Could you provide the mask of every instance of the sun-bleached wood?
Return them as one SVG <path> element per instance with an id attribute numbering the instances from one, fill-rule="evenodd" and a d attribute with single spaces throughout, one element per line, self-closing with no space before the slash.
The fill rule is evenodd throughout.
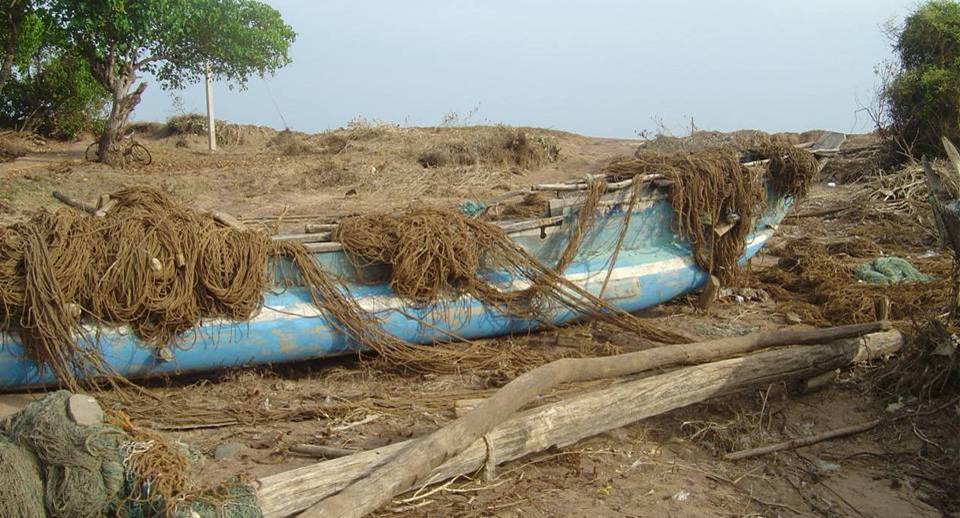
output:
<path id="1" fill-rule="evenodd" d="M 565 446 L 590 436 L 623 426 L 644 418 L 758 384 L 789 378 L 804 378 L 863 359 L 874 357 L 894 351 L 902 340 L 896 331 L 836 341 L 823 345 L 787 348 L 678 370 L 670 373 L 621 384 L 565 401 L 531 410 L 491 428 L 487 422 L 466 431 L 455 423 L 489 417 L 483 406 L 503 408 L 496 394 L 473 412 L 424 438 L 393 445 L 267 477 L 260 481 L 259 497 L 265 516 L 288 516 L 324 500 L 306 516 L 362 516 L 399 492 L 474 471 L 483 465 L 489 454 L 501 463 L 554 446 Z M 661 366 L 699 361 L 748 352 L 777 337 L 791 340 L 775 344 L 824 341 L 837 337 L 837 328 L 804 331 L 791 329 L 781 331 L 645 351 L 647 360 L 658 357 Z M 622 375 L 626 369 L 623 357 L 638 358 L 639 352 L 626 355 L 577 361 L 602 362 L 596 378 Z M 438 446 L 433 436 L 449 437 L 451 430 L 474 438 L 466 449 L 447 448 L 460 440 L 448 440 Z M 423 462 L 402 463 L 411 456 L 441 458 L 441 465 L 424 476 L 418 474 Z M 374 487 L 373 491 L 342 490 L 356 480 L 364 483 L 352 485 L 350 489 Z M 548 371 L 556 375 L 572 366 L 568 361 L 562 369 Z M 371 473 L 385 472 L 386 477 L 373 478 Z M 843 331 L 850 333 L 854 326 L 844 326 Z M 874 324 L 873 330 L 884 328 L 883 324 Z M 399 484 L 389 485 L 390 480 L 400 480 Z"/>

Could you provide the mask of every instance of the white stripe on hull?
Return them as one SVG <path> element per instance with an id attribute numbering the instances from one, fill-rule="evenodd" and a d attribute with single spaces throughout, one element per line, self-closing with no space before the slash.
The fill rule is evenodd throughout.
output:
<path id="1" fill-rule="evenodd" d="M 694 265 L 693 257 L 685 256 L 649 263 L 612 269 L 610 282 L 653 275 L 663 274 L 688 268 Z M 302 303 L 282 308 L 264 307 L 250 322 L 260 322 L 289 319 L 319 317 L 325 314 L 311 303 Z M 374 312 L 401 309 L 408 307 L 406 302 L 395 296 L 376 295 L 358 298 L 358 304 L 364 311 Z M 568 280 L 575 282 L 581 286 L 591 281 L 601 281 L 606 277 L 607 269 L 596 271 L 578 272 L 565 275 Z M 774 233 L 771 228 L 756 233 L 747 246 L 763 245 Z M 525 287 L 525 281 L 514 281 L 507 289 L 516 290 Z M 211 324 L 228 323 L 218 320 L 204 323 Z M 467 299 L 465 297 L 456 301 Z"/>

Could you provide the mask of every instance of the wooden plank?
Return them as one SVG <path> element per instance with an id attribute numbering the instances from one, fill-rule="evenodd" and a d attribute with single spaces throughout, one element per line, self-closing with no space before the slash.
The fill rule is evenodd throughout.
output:
<path id="1" fill-rule="evenodd" d="M 950 162 L 954 170 L 952 175 L 956 178 L 960 178 L 960 154 L 955 146 L 946 137 L 942 137 L 942 142 Z"/>
<path id="2" fill-rule="evenodd" d="M 929 201 L 940 240 L 942 245 L 949 245 L 955 254 L 960 254 L 960 219 L 956 213 L 947 209 L 946 204 L 950 202 L 953 196 L 924 155 L 921 160 L 929 193 L 930 193 Z"/>
<path id="3" fill-rule="evenodd" d="M 564 213 L 565 209 L 575 207 L 579 207 L 583 205 L 583 199 L 578 197 L 570 197 L 568 198 L 556 198 L 549 200 L 549 210 L 551 215 L 559 215 Z M 599 201 L 598 206 L 607 206 L 624 205 L 630 200 L 630 194 L 628 191 L 620 191 L 604 195 Z M 638 198 L 638 203 L 647 203 L 662 200 L 667 198 L 667 193 L 656 189 L 651 185 L 648 192 L 641 194 Z"/>
<path id="4" fill-rule="evenodd" d="M 276 235 L 272 237 L 272 241 L 291 241 L 307 243 L 308 242 L 323 242 L 330 241 L 331 237 L 331 232 L 318 232 L 316 233 L 310 233 L 290 234 Z"/>
<path id="5" fill-rule="evenodd" d="M 809 150 L 816 155 L 834 154 L 839 152 L 840 148 L 847 138 L 845 134 L 837 132 L 825 132 L 813 145 L 809 147 Z"/>
<path id="6" fill-rule="evenodd" d="M 279 241 L 296 241 L 304 243 L 308 251 L 318 253 L 339 251 L 343 250 L 342 244 L 335 242 L 330 242 L 330 232 L 318 234 L 294 234 L 273 236 L 272 240 Z M 506 223 L 496 223 L 508 234 L 518 233 L 537 228 L 551 227 L 562 225 L 564 218 L 562 215 L 550 217 Z"/>
<path id="7" fill-rule="evenodd" d="M 707 280 L 698 298 L 698 306 L 702 309 L 709 309 L 718 298 L 721 285 L 719 278 L 714 275 L 710 275 Z"/>
<path id="8" fill-rule="evenodd" d="M 214 209 L 209 211 L 208 211 L 212 218 L 216 221 L 226 226 L 238 231 L 246 231 L 247 227 L 237 219 L 228 213 L 224 211 Z"/>
<path id="9" fill-rule="evenodd" d="M 327 232 L 331 232 L 337 229 L 338 224 L 309 223 L 308 223 L 304 227 L 304 233 L 309 234 L 313 234 Z"/>
<path id="10" fill-rule="evenodd" d="M 525 412 L 499 425 L 458 455 L 442 464 L 416 485 L 434 483 L 459 475 L 475 472 L 491 457 L 501 464 L 550 447 L 564 447 L 591 436 L 624 426 L 645 418 L 722 395 L 786 379 L 810 377 L 854 362 L 881 357 L 896 351 L 902 344 L 902 336 L 895 330 L 860 337 L 840 340 L 823 345 L 790 347 L 717 362 L 679 369 L 669 373 L 620 384 Z M 268 517 L 290 516 L 342 490 L 353 481 L 416 443 L 412 440 L 266 477 L 260 480 L 258 494 L 263 514 Z"/>
<path id="11" fill-rule="evenodd" d="M 564 219 L 563 215 L 549 217 L 531 220 L 527 220 L 510 223 L 504 223 L 498 224 L 505 233 L 509 234 L 522 232 L 528 230 L 561 225 Z"/>

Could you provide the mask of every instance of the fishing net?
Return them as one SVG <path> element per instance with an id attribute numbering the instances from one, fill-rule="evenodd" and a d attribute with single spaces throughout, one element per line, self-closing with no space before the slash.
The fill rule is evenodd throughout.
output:
<path id="1" fill-rule="evenodd" d="M 40 477 L 39 465 L 35 455 L 28 449 L 13 442 L 0 433 L 0 500 L 3 504 L 2 515 L 11 518 L 33 518 L 44 515 L 44 497 L 43 482 Z"/>
<path id="2" fill-rule="evenodd" d="M 758 175 L 741 164 L 735 153 L 722 151 L 703 151 L 695 153 L 669 154 L 644 154 L 612 163 L 604 170 L 618 178 L 647 174 L 661 174 L 670 184 L 668 198 L 673 210 L 673 224 L 675 232 L 690 243 L 694 259 L 699 266 L 725 283 L 734 280 L 738 271 L 737 263 L 745 250 L 745 238 L 752 229 L 755 215 L 762 209 L 765 198 L 763 187 Z"/>
<path id="3" fill-rule="evenodd" d="M 39 211 L 30 220 L 0 229 L 0 330 L 17 336 L 31 359 L 43 369 L 49 368 L 66 387 L 76 389 L 81 374 L 111 375 L 101 363 L 96 347 L 80 347 L 76 342 L 82 316 L 103 324 L 128 326 L 144 343 L 160 348 L 174 344 L 178 335 L 198 325 L 203 318 L 249 319 L 261 306 L 263 290 L 271 283 L 269 260 L 289 260 L 300 268 L 296 280 L 310 287 L 314 302 L 335 317 L 333 323 L 368 347 L 382 337 L 376 321 L 353 304 L 319 268 L 301 244 L 275 243 L 265 233 L 239 230 L 219 224 L 211 215 L 187 209 L 159 190 L 132 187 L 110 195 L 117 204 L 102 218 L 71 210 Z"/>
<path id="4" fill-rule="evenodd" d="M 768 180 L 771 184 L 772 190 L 779 195 L 800 198 L 806 196 L 810 185 L 820 169 L 818 162 L 815 156 L 807 150 L 789 145 L 767 142 L 749 150 L 754 157 L 761 160 L 769 160 L 766 166 Z"/>
<path id="5" fill-rule="evenodd" d="M 6 428 L 7 435 L 18 445 L 29 450 L 39 461 L 44 484 L 44 507 L 33 509 L 31 516 L 45 516 L 43 509 L 51 516 L 101 517 L 119 498 L 125 482 L 123 460 L 118 450 L 124 434 L 110 425 L 81 426 L 73 422 L 67 415 L 67 402 L 71 394 L 65 391 L 59 391 L 29 405 L 11 417 Z M 3 471 L 0 475 L 0 488 L 15 484 L 26 474 Z M 31 499 L 21 504 L 35 506 L 37 501 Z"/>
<path id="6" fill-rule="evenodd" d="M 754 229 L 754 220 L 766 204 L 766 191 L 762 175 L 741 163 L 739 155 L 731 150 L 710 149 L 696 152 L 667 154 L 639 152 L 633 157 L 614 159 L 602 169 L 606 175 L 615 180 L 645 176 L 661 176 L 670 186 L 668 195 L 673 211 L 673 227 L 679 236 L 689 241 L 694 259 L 699 266 L 725 283 L 734 282 L 739 272 L 738 262 L 745 250 L 746 237 Z M 807 151 L 785 145 L 768 143 L 758 147 L 753 156 L 759 159 L 769 159 L 766 165 L 766 177 L 775 195 L 796 197 L 805 195 L 809 184 L 818 171 L 818 165 L 814 156 Z"/>
<path id="7" fill-rule="evenodd" d="M 920 273 L 908 260 L 897 257 L 887 256 L 889 257 L 880 257 L 859 266 L 854 270 L 854 274 L 857 279 L 874 284 L 898 284 L 906 282 L 930 282 L 934 277 Z"/>
<path id="8" fill-rule="evenodd" d="M 890 318 L 894 320 L 911 320 L 921 318 L 928 312 L 938 312 L 951 297 L 952 289 L 949 282 L 953 265 L 949 259 L 937 257 L 915 259 L 918 268 L 910 279 L 901 279 L 894 290 L 888 285 L 859 282 L 855 274 L 856 268 L 848 265 L 829 251 L 827 246 L 808 238 L 790 240 L 778 254 L 780 258 L 777 266 L 763 271 L 757 277 L 760 285 L 778 301 L 778 309 L 783 312 L 793 311 L 810 323 L 838 325 L 873 321 L 876 317 L 875 303 L 884 296 L 890 300 Z M 890 265 L 882 260 L 881 265 Z"/>
<path id="9" fill-rule="evenodd" d="M 458 212 L 423 206 L 414 206 L 400 214 L 376 214 L 352 217 L 341 221 L 332 238 L 342 244 L 359 272 L 368 271 L 371 266 L 386 266 L 385 279 L 398 296 L 417 306 L 440 304 L 463 295 L 469 295 L 512 315 L 544 320 L 546 305 L 578 312 L 638 333 L 643 337 L 663 342 L 681 342 L 684 337 L 658 329 L 612 306 L 565 278 L 562 274 L 576 256 L 582 238 L 596 219 L 595 210 L 604 191 L 604 183 L 596 182 L 591 185 L 567 243 L 553 267 L 547 266 L 513 242 L 500 228 L 490 223 L 466 217 Z M 490 281 L 486 275 L 494 271 L 508 274 L 514 286 L 502 287 Z"/>
<path id="10" fill-rule="evenodd" d="M 129 327 L 141 341 L 160 350 L 176 344 L 179 336 L 206 318 L 249 319 L 262 305 L 262 294 L 274 281 L 274 271 L 286 272 L 284 283 L 306 287 L 315 305 L 328 314 L 331 325 L 363 346 L 376 351 L 386 360 L 408 365 L 420 361 L 446 362 L 454 351 L 437 349 L 424 352 L 384 332 L 376 315 L 362 309 L 337 280 L 321 269 L 301 243 L 271 240 L 266 233 L 236 229 L 219 223 L 212 215 L 189 210 L 159 190 L 131 187 L 109 195 L 114 205 L 103 218 L 72 210 L 40 211 L 24 222 L 0 229 L 0 330 L 17 336 L 29 357 L 43 369 L 49 368 L 63 385 L 76 391 L 80 379 L 91 374 L 115 379 L 101 360 L 97 346 L 79 344 L 81 317 L 108 325 Z M 611 321 L 659 341 L 679 341 L 680 337 L 631 318 L 573 284 L 512 243 L 498 227 L 448 211 L 423 207 L 395 217 L 373 216 L 344 220 L 337 234 L 355 259 L 392 265 L 391 285 L 401 297 L 416 303 L 438 302 L 445 296 L 470 295 L 518 316 L 539 318 L 543 302 Z M 598 184 L 589 193 L 583 217 L 577 221 L 573 240 L 563 252 L 557 267 L 561 272 L 575 255 L 580 237 L 592 222 L 603 185 Z M 502 268 L 529 286 L 506 291 L 484 280 L 483 273 Z"/>
<path id="11" fill-rule="evenodd" d="M 186 476 L 188 465 L 177 445 L 169 443 L 158 435 L 136 428 L 121 414 L 111 417 L 112 424 L 79 424 L 70 417 L 68 403 L 73 395 L 66 391 L 58 391 L 30 404 L 9 418 L 0 437 L 0 498 L 4 508 L 0 514 L 15 517 L 97 517 L 109 515 L 132 516 L 188 516 L 242 518 L 261 516 L 254 489 L 243 480 L 234 480 L 210 490 L 198 490 L 187 485 Z"/>

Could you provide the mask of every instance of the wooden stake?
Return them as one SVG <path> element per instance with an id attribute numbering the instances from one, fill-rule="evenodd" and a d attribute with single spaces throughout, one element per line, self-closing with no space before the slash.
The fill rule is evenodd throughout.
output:
<path id="1" fill-rule="evenodd" d="M 709 309 L 717 299 L 721 285 L 720 280 L 714 275 L 710 275 L 703 288 L 698 299 L 698 306 L 702 309 Z"/>
<path id="2" fill-rule="evenodd" d="M 237 219 L 228 213 L 218 210 L 210 210 L 209 213 L 215 221 L 239 231 L 246 231 L 247 227 Z"/>
<path id="3" fill-rule="evenodd" d="M 117 199 L 108 199 L 92 214 L 96 217 L 105 217 L 109 210 L 113 208 L 119 203 Z"/>
<path id="4" fill-rule="evenodd" d="M 880 298 L 875 300 L 875 319 L 879 321 L 885 321 L 890 319 L 891 304 L 890 299 L 886 296 L 881 296 Z"/>
<path id="5" fill-rule="evenodd" d="M 675 345 L 615 356 L 581 359 L 562 359 L 536 368 L 514 379 L 471 412 L 409 446 L 390 460 L 359 479 L 340 493 L 325 500 L 305 513 L 304 517 L 359 517 L 376 509 L 393 497 L 426 480 L 431 470 L 464 450 L 518 410 L 544 393 L 561 384 L 621 376 L 646 370 L 674 365 L 695 363 L 780 345 L 821 343 L 842 338 L 859 336 L 890 327 L 888 323 L 873 323 L 822 329 L 802 330 L 790 328 L 697 343 Z M 839 366 L 827 361 L 815 361 L 816 370 L 802 369 L 808 376 Z M 603 406 L 618 406 L 611 403 L 603 403 L 592 409 L 591 413 L 599 412 Z M 723 381 L 736 384 L 740 381 L 730 378 Z M 681 389 L 685 392 L 694 388 L 686 385 Z"/>

